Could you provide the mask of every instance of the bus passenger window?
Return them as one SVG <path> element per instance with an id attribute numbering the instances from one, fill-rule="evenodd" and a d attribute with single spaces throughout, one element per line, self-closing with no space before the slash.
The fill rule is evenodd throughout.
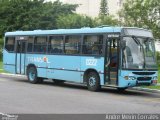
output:
<path id="1" fill-rule="evenodd" d="M 38 36 L 40 37 L 36 37 L 35 40 L 34 48 L 34 52 L 41 53 L 45 53 L 46 52 L 47 42 L 47 37 L 43 36 Z"/>
<path id="2" fill-rule="evenodd" d="M 9 52 L 13 52 L 14 51 L 15 39 L 14 37 L 7 37 L 5 43 L 5 49 L 9 51 Z"/>
<path id="3" fill-rule="evenodd" d="M 51 36 L 49 39 L 48 52 L 49 53 L 55 54 L 59 54 L 63 53 L 63 36 Z"/>
<path id="4" fill-rule="evenodd" d="M 75 35 L 73 36 L 66 36 L 65 39 L 65 53 L 68 54 L 79 54 L 80 52 L 80 46 L 81 36 Z"/>
<path id="5" fill-rule="evenodd" d="M 28 39 L 28 43 L 27 52 L 33 52 L 34 39 L 33 37 L 29 37 Z"/>
<path id="6" fill-rule="evenodd" d="M 103 35 L 86 35 L 85 37 L 84 35 L 83 48 L 82 52 L 83 50 L 83 54 L 87 54 L 100 55 L 103 53 Z"/>

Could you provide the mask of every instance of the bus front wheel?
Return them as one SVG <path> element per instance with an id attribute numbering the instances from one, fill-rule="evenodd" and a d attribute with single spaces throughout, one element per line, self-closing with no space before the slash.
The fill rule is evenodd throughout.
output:
<path id="1" fill-rule="evenodd" d="M 43 81 L 43 79 L 39 77 L 37 77 L 37 72 L 36 68 L 31 66 L 31 68 L 30 66 L 27 70 L 27 75 L 29 82 L 35 84 L 44 82 Z"/>
<path id="2" fill-rule="evenodd" d="M 100 84 L 100 79 L 97 73 L 95 72 L 89 72 L 87 76 L 87 84 L 88 90 L 93 91 L 99 91 L 101 87 Z"/>

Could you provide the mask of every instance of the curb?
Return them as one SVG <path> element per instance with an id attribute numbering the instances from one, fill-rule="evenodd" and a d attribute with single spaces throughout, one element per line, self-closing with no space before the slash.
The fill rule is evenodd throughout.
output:
<path id="1" fill-rule="evenodd" d="M 152 89 L 139 87 L 134 87 L 130 89 L 135 90 L 136 90 L 148 92 L 160 93 L 160 90 L 156 89 Z M 158 86 L 159 86 L 159 85 L 158 84 Z"/>
<path id="2" fill-rule="evenodd" d="M 13 77 L 27 77 L 24 75 L 13 74 L 7 73 L 0 73 L 0 75 L 8 76 Z"/>
<path id="3" fill-rule="evenodd" d="M 154 89 L 145 88 L 139 87 L 134 87 L 129 89 L 133 90 L 137 90 L 141 91 L 150 92 L 160 93 L 160 90 Z M 0 75 L 8 76 L 13 77 L 21 77 L 26 78 L 26 76 L 24 75 L 13 74 L 5 73 L 0 73 Z M 160 83 L 156 84 L 159 86 L 160 86 Z"/>

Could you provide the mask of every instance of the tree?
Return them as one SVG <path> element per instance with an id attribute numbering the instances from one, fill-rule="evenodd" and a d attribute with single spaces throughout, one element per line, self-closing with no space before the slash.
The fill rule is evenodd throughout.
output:
<path id="1" fill-rule="evenodd" d="M 3 39 L 0 38 L 0 61 L 2 61 L 2 57 L 3 49 Z"/>
<path id="2" fill-rule="evenodd" d="M 56 21 L 56 26 L 59 28 L 67 28 L 67 29 L 71 28 L 75 28 L 88 27 L 93 27 L 94 25 L 94 20 L 91 18 L 87 16 L 76 14 L 71 14 L 67 15 L 63 15 L 59 16 L 57 20 Z"/>
<path id="3" fill-rule="evenodd" d="M 123 20 L 123 25 L 129 26 L 133 26 L 147 28 L 152 30 L 156 38 L 160 38 L 160 30 L 159 32 L 160 26 L 160 0 L 126 0 L 126 1 L 123 6 L 123 8 L 119 13 L 120 16 Z"/>
<path id="4" fill-rule="evenodd" d="M 100 12 L 98 18 L 95 19 L 95 22 L 96 26 L 107 25 L 113 26 L 114 25 L 118 25 L 118 20 L 114 18 L 114 16 L 113 15 L 109 15 L 108 5 L 108 1 L 106 0 L 101 0 L 100 7 Z"/>
<path id="5" fill-rule="evenodd" d="M 67 15 L 68 14 L 72 14 L 76 9 L 77 5 L 64 4 L 58 0 L 52 3 L 53 2 L 44 2 L 44 0 L 0 0 L 0 23 L 0 36 L 2 37 L 6 31 L 25 30 L 45 29 L 52 29 L 57 28 L 56 23 L 56 19 L 57 19 L 59 15 L 63 15 L 63 14 Z"/>
<path id="6" fill-rule="evenodd" d="M 111 26 L 119 25 L 119 21 L 115 18 L 113 17 L 115 16 L 110 15 L 108 16 L 100 16 L 94 20 L 96 21 L 95 24 L 96 22 L 96 26 L 106 25 Z"/>
<path id="7" fill-rule="evenodd" d="M 101 0 L 100 9 L 100 16 L 103 15 L 101 16 L 108 15 L 109 15 L 108 5 L 108 1 L 106 0 Z"/>

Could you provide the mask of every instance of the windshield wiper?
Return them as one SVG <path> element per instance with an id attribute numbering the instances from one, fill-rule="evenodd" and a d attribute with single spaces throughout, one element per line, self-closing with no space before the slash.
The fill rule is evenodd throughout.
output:
<path id="1" fill-rule="evenodd" d="M 133 40 L 137 43 L 137 45 L 143 46 L 136 36 L 132 36 Z"/>
<path id="2" fill-rule="evenodd" d="M 134 36 L 132 36 L 133 39 L 137 45 L 141 45 L 138 39 Z"/>
<path id="3" fill-rule="evenodd" d="M 132 36 L 132 37 L 136 44 L 140 46 L 140 51 L 142 51 L 143 46 L 140 42 L 136 37 L 137 36 Z"/>

